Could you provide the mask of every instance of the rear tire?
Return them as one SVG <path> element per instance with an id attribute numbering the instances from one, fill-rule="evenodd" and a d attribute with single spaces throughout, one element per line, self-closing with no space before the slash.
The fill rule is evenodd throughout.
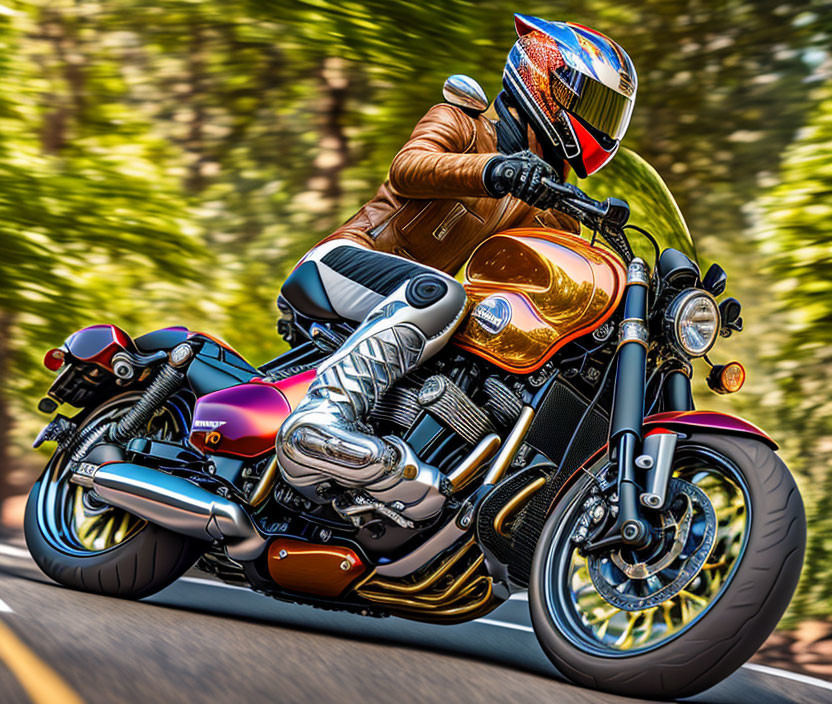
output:
<path id="1" fill-rule="evenodd" d="M 44 538 L 38 519 L 38 503 L 44 477 L 40 477 L 30 492 L 25 513 L 24 528 L 27 545 L 35 561 L 44 573 L 57 582 L 71 588 L 122 598 L 137 599 L 146 597 L 167 587 L 191 567 L 207 548 L 207 544 L 176 534 L 153 524 L 147 524 L 135 535 L 124 542 L 104 552 L 81 556 L 63 552 Z"/>
<path id="2" fill-rule="evenodd" d="M 791 599 L 799 579 L 806 542 L 806 521 L 802 500 L 790 472 L 774 451 L 760 441 L 730 436 L 694 435 L 679 446 L 700 446 L 729 459 L 745 485 L 750 514 L 746 545 L 726 581 L 727 585 L 697 618 L 654 647 L 630 654 L 609 649 L 607 655 L 589 645 L 581 646 L 580 635 L 566 636 L 567 626 L 557 626 L 552 610 L 563 625 L 570 620 L 559 616 L 563 601 L 552 598 L 552 576 L 545 577 L 554 545 L 563 545 L 564 534 L 568 543 L 574 521 L 576 501 L 587 491 L 588 477 L 579 478 L 561 499 L 543 529 L 534 559 L 529 588 L 530 615 L 540 644 L 558 670 L 575 684 L 631 697 L 670 699 L 695 695 L 725 679 L 754 654 L 777 625 Z"/>
<path id="3" fill-rule="evenodd" d="M 118 597 L 136 599 L 148 596 L 168 586 L 192 566 L 208 547 L 208 543 L 177 534 L 102 503 L 89 503 L 89 491 L 69 481 L 70 473 L 67 467 L 67 452 L 56 451 L 30 492 L 24 516 L 24 529 L 27 545 L 38 566 L 55 581 L 71 588 Z M 175 440 L 186 435 L 190 421 L 190 405 L 175 395 L 155 414 L 143 431 L 147 436 L 162 440 Z M 96 407 L 82 412 L 72 420 L 78 423 L 78 433 L 92 429 L 100 424 L 115 421 L 141 398 L 142 390 L 135 390 L 113 397 Z"/>

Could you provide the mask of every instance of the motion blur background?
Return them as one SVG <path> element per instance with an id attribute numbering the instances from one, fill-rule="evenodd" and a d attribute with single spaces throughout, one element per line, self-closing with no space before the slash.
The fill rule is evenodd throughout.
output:
<path id="1" fill-rule="evenodd" d="M 745 389 L 735 397 L 720 399 L 707 392 L 700 373 L 698 405 L 736 412 L 769 429 L 798 478 L 810 519 L 809 548 L 800 589 L 782 625 L 821 624 L 832 617 L 832 179 L 832 3 L 759 0 L 584 0 L 463 2 L 459 0 L 262 2 L 237 0 L 0 1 L 0 495 L 7 528 L 19 521 L 22 499 L 45 458 L 27 448 L 43 421 L 33 409 L 50 380 L 39 360 L 78 326 L 112 321 L 134 334 L 176 323 L 222 336 L 257 365 L 284 349 L 274 330 L 274 298 L 287 271 L 301 253 L 354 212 L 384 178 L 389 162 L 421 115 L 441 98 L 442 83 L 450 73 L 468 73 L 496 96 L 506 53 L 514 40 L 513 11 L 584 23 L 612 36 L 630 52 L 641 78 L 634 120 L 624 143 L 653 163 L 675 194 L 697 242 L 703 268 L 719 260 L 729 273 L 729 293 L 743 301 L 746 332 L 716 348 L 715 360 L 741 359 L 750 373 Z M 606 183 L 611 195 L 628 198 L 627 183 Z"/>

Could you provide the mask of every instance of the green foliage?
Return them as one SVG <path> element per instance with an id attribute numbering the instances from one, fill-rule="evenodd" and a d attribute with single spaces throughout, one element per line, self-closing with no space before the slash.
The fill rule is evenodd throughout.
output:
<path id="1" fill-rule="evenodd" d="M 0 235 L 4 250 L 0 262 L 0 311 L 18 333 L 3 364 L 8 379 L 28 379 L 36 370 L 34 360 L 42 355 L 44 345 L 53 345 L 88 317 L 108 312 L 117 319 L 135 317 L 135 300 L 122 307 L 112 299 L 112 286 L 136 287 L 163 277 L 175 282 L 195 275 L 191 259 L 198 251 L 198 240 L 184 233 L 186 220 L 177 182 L 167 177 L 157 158 L 166 146 L 146 137 L 146 127 L 134 121 L 111 80 L 99 91 L 94 85 L 105 73 L 105 56 L 97 56 L 97 68 L 80 95 L 72 97 L 74 79 L 62 64 L 44 59 L 39 69 L 30 57 L 42 56 L 39 44 L 26 42 L 26 31 L 32 31 L 37 23 L 57 42 L 70 42 L 77 29 L 71 19 L 44 12 L 0 17 L 4 67 L 0 96 Z M 94 91 L 101 100 L 92 112 L 90 96 Z M 50 91 L 48 104 L 33 86 Z M 4 392 L 26 385 L 4 382 Z"/>
<path id="2" fill-rule="evenodd" d="M 832 236 L 829 225 L 832 220 L 832 80 L 816 90 L 819 103 L 795 142 L 786 152 L 778 183 L 760 201 L 763 226 L 758 237 L 769 270 L 777 282 L 775 315 L 781 333 L 770 360 L 778 390 L 778 414 L 781 431 L 792 437 L 792 461 L 805 480 L 802 485 L 811 528 L 807 558 L 800 590 L 792 608 L 798 616 L 828 616 L 832 599 L 832 458 L 832 400 L 829 393 L 832 382 Z"/>
<path id="3" fill-rule="evenodd" d="M 709 405 L 742 412 L 785 439 L 784 454 L 798 469 L 814 518 L 813 547 L 795 616 L 832 613 L 829 566 L 832 411 L 828 402 L 830 242 L 824 231 L 832 204 L 830 88 L 812 94 L 808 81 L 821 76 L 830 43 L 829 11 L 820 0 L 792 4 L 781 0 L 564 0 L 560 2 L 332 0 L 159 0 L 150 4 L 130 0 L 7 0 L 0 8 L 0 346 L 0 446 L 5 445 L 13 407 L 18 445 L 25 445 L 36 422 L 31 400 L 46 382 L 39 358 L 77 326 L 109 320 L 135 333 L 169 324 L 183 324 L 222 336 L 258 364 L 280 352 L 282 344 L 274 333 L 274 296 L 296 258 L 356 210 L 384 178 L 391 159 L 425 109 L 441 100 L 441 83 L 450 73 L 466 73 L 478 79 L 492 98 L 499 92 L 503 62 L 514 38 L 513 11 L 572 20 L 597 28 L 618 40 L 632 55 L 640 76 L 638 104 L 625 146 L 645 157 L 676 194 L 703 261 L 718 259 L 730 273 L 730 292 L 745 302 L 747 333 L 714 353 L 737 356 L 749 364 L 749 392 L 727 400 L 706 399 Z M 613 166 L 581 184 L 599 198 L 613 195 L 631 201 L 635 224 L 651 224 L 664 238 L 682 226 L 672 207 L 660 217 L 643 204 L 652 169 L 623 149 Z M 772 290 L 782 310 L 772 311 Z"/>
<path id="4" fill-rule="evenodd" d="M 696 261 L 697 257 L 695 244 L 682 214 L 673 196 L 655 169 L 636 153 L 626 148 L 621 148 L 613 161 L 595 176 L 582 184 L 589 195 L 601 201 L 611 193 L 626 194 L 626 200 L 630 208 L 629 224 L 648 230 L 655 237 L 660 249 L 673 248 L 680 250 Z M 643 258 L 652 266 L 655 259 L 655 250 L 644 236 L 631 231 L 629 237 L 634 253 Z"/>

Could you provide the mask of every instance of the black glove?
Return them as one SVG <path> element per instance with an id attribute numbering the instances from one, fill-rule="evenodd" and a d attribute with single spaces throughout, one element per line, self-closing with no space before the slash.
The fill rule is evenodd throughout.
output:
<path id="1" fill-rule="evenodd" d="M 530 151 L 526 150 L 515 154 L 495 156 L 486 165 L 483 172 L 483 181 L 486 189 L 492 197 L 501 198 L 510 193 L 528 204 L 544 209 L 550 207 L 553 200 L 553 194 L 542 182 L 544 178 L 556 178 L 554 170 L 542 159 Z"/>

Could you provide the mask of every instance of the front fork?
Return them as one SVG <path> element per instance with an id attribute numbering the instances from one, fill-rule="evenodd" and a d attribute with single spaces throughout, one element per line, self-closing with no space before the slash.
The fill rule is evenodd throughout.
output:
<path id="1" fill-rule="evenodd" d="M 666 504 L 677 434 L 669 431 L 657 430 L 643 436 L 648 344 L 648 324 L 649 270 L 644 260 L 635 257 L 628 266 L 623 320 L 620 326 L 616 375 L 609 439 L 611 459 L 618 467 L 617 485 L 618 513 L 614 524 L 601 539 L 586 547 L 590 553 L 622 542 L 636 548 L 647 546 L 652 538 L 649 523 L 644 519 L 643 509 L 661 510 Z M 684 411 L 693 409 L 689 378 L 681 371 L 673 371 L 667 378 L 664 391 L 668 409 Z"/>
<path id="2" fill-rule="evenodd" d="M 650 537 L 649 525 L 642 515 L 639 498 L 644 486 L 636 460 L 642 444 L 642 433 L 644 416 L 645 378 L 648 344 L 648 314 L 649 270 L 643 259 L 634 258 L 628 268 L 623 320 L 620 327 L 616 376 L 609 442 L 609 447 L 618 466 L 618 517 L 608 539 L 620 539 L 633 546 L 641 546 L 647 543 Z"/>

